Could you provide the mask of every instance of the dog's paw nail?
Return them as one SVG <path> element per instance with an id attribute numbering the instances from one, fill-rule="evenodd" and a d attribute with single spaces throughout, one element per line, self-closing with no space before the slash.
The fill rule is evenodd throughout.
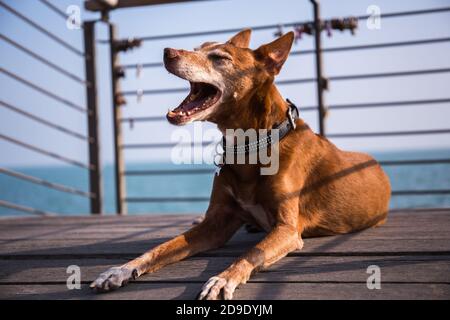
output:
<path id="1" fill-rule="evenodd" d="M 95 292 L 105 292 L 113 290 L 118 288 L 128 283 L 132 279 L 134 280 L 137 275 L 137 271 L 135 274 L 135 271 L 124 267 L 112 267 L 100 275 L 95 281 L 91 283 L 90 288 Z"/>
<path id="2" fill-rule="evenodd" d="M 200 292 L 197 297 L 198 300 L 216 300 L 220 298 L 227 300 L 231 300 L 233 296 L 233 293 L 236 287 L 236 286 L 230 283 L 226 279 L 216 276 L 209 279 L 203 286 Z"/>

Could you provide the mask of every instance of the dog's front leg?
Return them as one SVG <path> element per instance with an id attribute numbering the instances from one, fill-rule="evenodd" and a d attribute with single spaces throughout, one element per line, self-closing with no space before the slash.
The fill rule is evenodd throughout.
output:
<path id="1" fill-rule="evenodd" d="M 228 300 L 232 299 L 234 292 L 238 285 L 246 282 L 250 277 L 252 273 L 260 269 L 265 268 L 274 263 L 292 251 L 303 248 L 303 243 L 297 224 L 298 218 L 297 211 L 294 209 L 287 212 L 287 218 L 284 214 L 281 219 L 267 236 L 259 243 L 242 256 L 223 272 L 218 275 L 211 278 L 204 284 L 197 298 L 201 300 L 215 300 L 221 298 Z"/>
<path id="2" fill-rule="evenodd" d="M 164 243 L 145 253 L 139 257 L 119 267 L 113 267 L 100 275 L 90 286 L 94 290 L 98 292 L 104 292 L 113 290 L 126 284 L 129 280 L 133 280 L 142 274 L 155 271 L 168 264 L 176 262 L 200 252 L 219 247 L 225 243 L 242 225 L 242 221 L 236 216 L 233 208 L 222 207 L 208 210 L 204 220 L 186 232 Z"/>

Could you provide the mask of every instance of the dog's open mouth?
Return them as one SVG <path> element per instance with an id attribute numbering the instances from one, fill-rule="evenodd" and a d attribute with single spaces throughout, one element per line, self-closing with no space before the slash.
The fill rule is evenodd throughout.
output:
<path id="1" fill-rule="evenodd" d="M 199 82 L 190 82 L 191 89 L 189 94 L 178 107 L 168 112 L 167 118 L 171 124 L 182 124 L 192 120 L 196 120 L 201 117 L 204 111 L 215 105 L 220 98 L 222 93 L 218 88 L 210 84 Z"/>

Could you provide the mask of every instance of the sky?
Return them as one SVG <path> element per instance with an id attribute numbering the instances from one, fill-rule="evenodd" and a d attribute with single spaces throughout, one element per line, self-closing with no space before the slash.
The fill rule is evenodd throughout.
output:
<path id="1" fill-rule="evenodd" d="M 110 18 L 118 26 L 120 38 L 160 35 L 304 21 L 312 19 L 312 7 L 308 0 L 216 0 L 152 6 L 113 11 Z M 328 53 L 324 54 L 324 74 L 330 76 L 443 68 L 450 68 L 450 42 L 429 45 Z M 450 129 L 450 103 L 437 104 L 383 108 L 331 111 L 326 121 L 327 133 Z M 450 73 L 443 74 L 331 82 L 325 100 L 328 105 L 338 104 L 450 98 Z M 323 48 L 446 37 L 450 37 L 450 12 L 388 19 L 382 17 L 380 30 L 369 30 L 363 20 L 355 34 L 334 32 L 331 38 L 323 35 Z M 14 113 L 0 106 L 0 133 L 83 162 L 87 162 L 87 147 L 85 142 L 52 130 Z M 22 109 L 81 133 L 87 133 L 87 123 L 85 115 L 26 87 L 0 72 L 0 87 L 1 99 Z M 0 39 L 0 66 L 15 73 L 80 105 L 85 105 L 85 92 L 84 87 L 42 64 Z M 0 6 L 0 30 L 2 34 L 13 39 L 80 77 L 84 78 L 84 63 L 83 59 L 32 28 Z M 369 5 L 377 5 L 383 13 L 445 7 L 450 5 L 449 0 L 347 0 L 343 1 L 321 0 L 322 17 L 327 18 L 364 15 Z M 342 148 L 357 151 L 387 151 L 411 149 L 450 148 L 450 134 L 438 135 L 375 138 L 337 139 L 332 141 Z M 97 43 L 97 73 L 99 92 L 102 160 L 105 165 L 113 161 L 112 112 L 108 45 Z M 83 49 L 82 30 L 71 30 L 66 27 L 66 21 L 37 0 L 1 0 L 78 48 Z M 162 61 L 163 47 L 191 49 L 206 41 L 226 41 L 232 34 L 145 41 L 142 47 L 120 55 L 121 63 L 134 64 Z M 145 95 L 140 102 L 133 96 L 127 97 L 128 103 L 123 109 L 123 117 L 144 116 L 162 116 L 182 100 L 186 94 Z M 128 71 L 122 83 L 123 90 L 128 90 L 188 87 L 186 82 L 171 75 L 162 68 L 145 69 L 139 78 L 133 70 Z M 170 142 L 174 130 L 180 129 L 163 122 L 135 123 L 134 127 L 123 124 L 124 143 Z M 0 165 L 13 167 L 62 164 L 55 160 L 0 140 Z M 282 95 L 293 101 L 300 109 L 301 117 L 317 131 L 317 112 L 302 112 L 302 106 L 316 105 L 315 83 L 279 86 Z M 314 55 L 294 55 L 287 60 L 278 80 L 315 77 Z M 160 149 L 125 150 L 126 163 L 168 160 L 171 150 Z M 84 12 L 81 0 L 50 0 L 63 11 L 70 5 L 80 5 L 82 20 L 96 19 L 99 14 Z M 255 48 L 274 39 L 274 30 L 253 32 L 250 48 Z M 306 35 L 292 49 L 301 51 L 313 48 L 313 39 Z M 100 22 L 96 29 L 98 40 L 107 39 L 107 27 Z M 212 124 L 205 124 L 203 129 L 214 128 Z M 194 126 L 190 125 L 183 129 L 192 131 Z"/>

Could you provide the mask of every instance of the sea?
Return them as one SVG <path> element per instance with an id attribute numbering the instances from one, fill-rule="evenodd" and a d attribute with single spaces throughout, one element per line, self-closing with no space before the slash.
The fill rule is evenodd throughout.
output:
<path id="1" fill-rule="evenodd" d="M 69 194 L 17 179 L 0 173 L 0 199 L 2 200 L 64 215 L 88 215 L 90 211 L 89 200 L 81 196 Z M 126 181 L 127 197 L 209 197 L 212 185 L 213 173 L 189 175 L 165 175 L 127 176 Z M 428 190 L 445 189 L 450 190 L 450 163 L 445 164 L 389 166 L 383 167 L 391 179 L 392 190 Z M 11 167 L 10 169 L 56 183 L 67 185 L 87 192 L 88 186 L 88 175 L 84 169 L 67 166 L 39 167 Z M 208 202 L 154 202 L 150 203 L 128 203 L 128 211 L 129 215 L 154 214 L 202 213 L 207 209 Z M 423 195 L 393 196 L 390 205 L 391 209 L 450 207 L 450 193 L 441 195 Z M 370 153 L 378 160 L 450 159 L 450 150 L 418 150 L 410 151 L 378 152 Z M 104 210 L 106 214 L 115 214 L 115 206 L 114 191 L 115 187 L 113 165 L 106 165 L 103 169 Z M 213 170 L 211 165 L 177 165 L 170 163 L 128 163 L 126 170 L 141 170 L 209 168 Z M 25 215 L 25 213 L 6 208 L 0 206 L 0 216 Z"/>

